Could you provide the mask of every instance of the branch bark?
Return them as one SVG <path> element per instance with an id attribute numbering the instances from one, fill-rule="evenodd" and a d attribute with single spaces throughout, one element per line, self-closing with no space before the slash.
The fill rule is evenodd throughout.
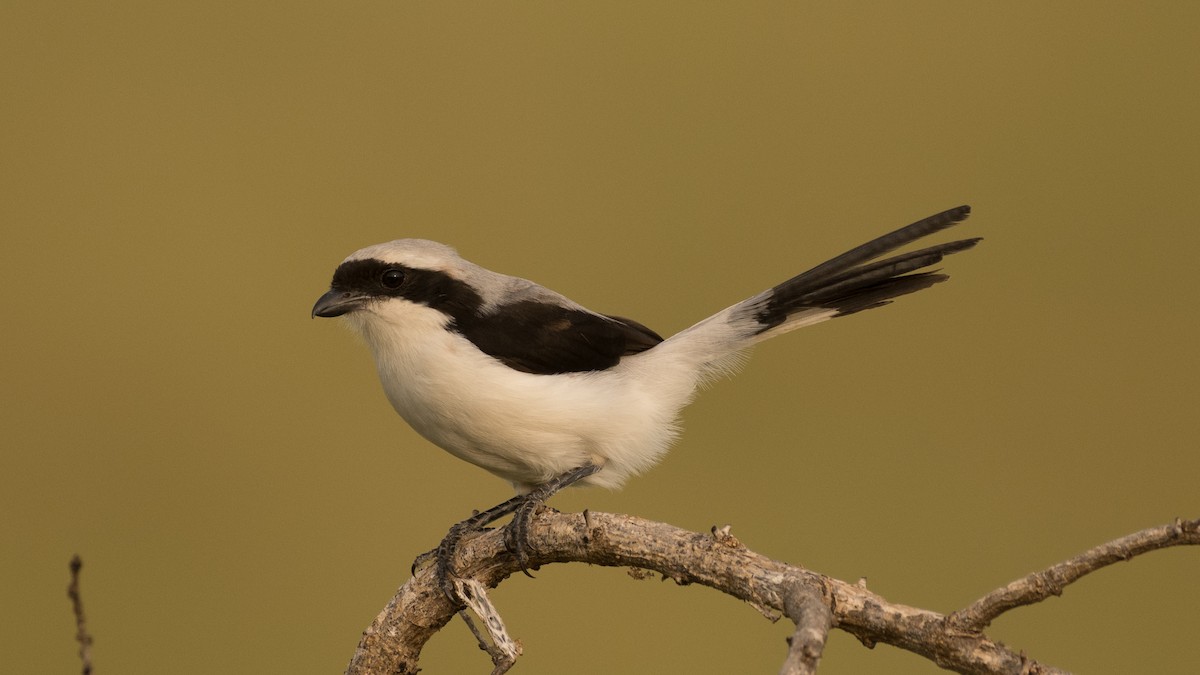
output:
<path id="1" fill-rule="evenodd" d="M 701 583 L 769 611 L 784 614 L 797 623 L 782 673 L 814 673 L 830 625 L 845 630 L 870 647 L 880 641 L 921 655 L 942 667 L 961 673 L 1027 675 L 1065 672 L 1035 661 L 989 638 L 980 631 L 1000 613 L 1060 593 L 1063 586 L 1110 563 L 1168 546 L 1200 544 L 1200 520 L 1181 521 L 1124 537 L 1000 588 L 950 616 L 890 602 L 865 588 L 774 560 L 749 550 L 724 529 L 702 534 L 626 515 L 601 513 L 565 514 L 547 509 L 534 519 L 530 529 L 531 565 L 574 562 L 652 570 L 681 584 Z M 417 673 L 420 652 L 427 640 L 457 612 L 436 584 L 432 567 L 425 567 L 406 582 L 367 629 L 346 671 L 348 675 Z M 460 575 L 492 588 L 521 569 L 515 559 L 505 550 L 502 530 L 493 530 L 464 540 L 459 547 L 457 565 Z"/>

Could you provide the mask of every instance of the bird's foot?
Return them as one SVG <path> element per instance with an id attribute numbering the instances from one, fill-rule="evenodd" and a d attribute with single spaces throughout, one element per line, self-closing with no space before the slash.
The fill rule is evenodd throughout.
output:
<path id="1" fill-rule="evenodd" d="M 435 564 L 435 576 L 439 587 L 450 601 L 459 608 L 466 604 L 456 591 L 453 579 L 455 575 L 454 561 L 460 541 L 469 534 L 483 530 L 487 525 L 511 513 L 514 517 L 505 530 L 505 546 L 517 559 L 523 572 L 529 577 L 528 565 L 530 546 L 528 536 L 532 517 L 548 498 L 561 489 L 591 475 L 600 469 L 600 465 L 588 464 L 570 470 L 539 486 L 527 494 L 514 497 L 483 512 L 475 514 L 451 527 L 447 534 L 435 549 L 419 555 L 413 562 L 412 571 L 415 576 L 417 569 L 433 560 Z"/>
<path id="2" fill-rule="evenodd" d="M 418 571 L 431 563 L 438 561 L 440 552 L 444 549 L 457 548 L 456 542 L 448 542 L 447 540 L 456 535 L 459 541 L 466 535 L 471 533 L 471 530 L 463 528 L 461 532 L 456 533 L 454 530 L 460 526 L 464 525 L 466 520 L 453 526 L 436 548 L 424 552 L 415 557 L 411 565 L 410 571 L 412 575 L 416 575 Z M 478 526 L 475 531 L 482 532 L 491 529 L 485 526 Z M 451 549 L 450 553 L 452 557 L 455 551 Z M 454 544 L 453 548 L 450 544 Z"/>
<path id="3" fill-rule="evenodd" d="M 529 554 L 535 550 L 529 540 L 529 531 L 531 522 L 534 516 L 541 507 L 545 506 L 544 501 L 531 492 L 517 507 L 510 522 L 505 529 L 505 547 L 516 559 L 523 574 L 533 579 L 529 569 Z"/>
<path id="4" fill-rule="evenodd" d="M 482 530 L 483 526 L 474 522 L 475 516 L 452 526 L 446 535 L 435 549 L 430 552 L 435 560 L 435 578 L 444 595 L 453 603 L 462 607 L 465 603 L 456 590 L 452 578 L 455 574 L 454 561 L 458 545 L 464 536 L 470 532 Z"/>
<path id="5" fill-rule="evenodd" d="M 533 517 L 546 500 L 563 488 L 573 484 L 599 471 L 601 467 L 597 464 L 586 464 L 572 469 L 537 487 L 524 496 L 514 507 L 512 520 L 505 529 L 505 542 L 507 550 L 514 555 L 523 573 L 532 578 L 529 568 L 529 553 L 533 548 L 529 541 L 529 529 Z"/>
<path id="6" fill-rule="evenodd" d="M 432 560 L 435 565 L 435 578 L 439 587 L 452 603 L 460 607 L 466 605 L 455 589 L 452 577 L 455 576 L 454 561 L 459 543 L 465 536 L 484 530 L 488 524 L 509 513 L 520 504 L 521 497 L 515 497 L 484 512 L 476 512 L 470 517 L 452 526 L 436 548 L 420 555 L 413 562 L 412 571 L 415 576 L 418 567 L 424 566 Z"/>

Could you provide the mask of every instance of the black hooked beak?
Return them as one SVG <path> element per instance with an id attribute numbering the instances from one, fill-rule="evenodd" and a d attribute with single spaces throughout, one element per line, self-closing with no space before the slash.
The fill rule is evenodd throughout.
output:
<path id="1" fill-rule="evenodd" d="M 319 298 L 313 307 L 311 316 L 327 318 L 337 317 L 362 308 L 368 299 L 365 295 L 350 291 L 332 289 Z"/>

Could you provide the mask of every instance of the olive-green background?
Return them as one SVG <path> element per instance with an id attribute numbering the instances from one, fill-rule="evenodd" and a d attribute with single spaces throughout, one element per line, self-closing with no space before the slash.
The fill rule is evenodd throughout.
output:
<path id="1" fill-rule="evenodd" d="M 458 519 L 509 496 L 507 484 L 424 443 L 388 409 L 366 350 L 335 322 L 308 318 L 341 258 L 364 245 L 412 235 L 444 240 L 481 265 L 532 278 L 600 311 L 624 314 L 668 334 L 868 238 L 961 202 L 976 209 L 959 234 L 988 238 L 978 249 L 945 261 L 953 281 L 884 309 L 794 333 L 759 348 L 743 373 L 710 389 L 687 412 L 684 439 L 660 466 L 617 493 L 583 489 L 555 498 L 556 507 L 627 512 L 699 530 L 727 522 L 750 548 L 869 586 L 893 601 L 949 612 L 995 586 L 1111 538 L 1181 516 L 1199 517 L 1197 260 L 1200 253 L 1200 8 L 1196 3 L 455 3 L 5 2 L 0 6 L 0 270 L 3 298 L 0 494 L 0 671 L 16 673 L 77 671 L 66 587 L 68 558 L 80 552 L 98 673 L 340 673 L 364 628 L 408 575 L 408 564 Z M 710 589 L 631 579 L 620 570 L 558 565 L 504 584 L 494 597 L 525 650 L 522 673 L 776 672 L 790 628 Z M 1102 571 L 1042 605 L 1010 613 L 991 634 L 1051 664 L 1090 673 L 1195 673 L 1200 550 L 1173 549 Z M 935 666 L 886 645 L 869 651 L 835 631 L 822 673 L 930 673 Z M 423 662 L 428 673 L 487 672 L 488 664 L 460 624 L 432 639 Z"/>

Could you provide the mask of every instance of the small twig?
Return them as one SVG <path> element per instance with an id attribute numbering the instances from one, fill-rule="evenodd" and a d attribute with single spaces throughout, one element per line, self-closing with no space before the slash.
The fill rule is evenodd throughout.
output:
<path id="1" fill-rule="evenodd" d="M 996 618 L 1010 609 L 1039 602 L 1051 596 L 1060 596 L 1065 587 L 1090 573 L 1117 562 L 1124 561 L 1142 553 L 1178 545 L 1200 545 L 1200 519 L 1187 521 L 1177 518 L 1173 523 L 1145 530 L 1119 538 L 1091 549 L 1066 561 L 1027 575 L 987 594 L 967 607 L 955 612 L 948 617 L 949 626 L 959 630 L 977 632 L 983 630 Z"/>
<path id="2" fill-rule="evenodd" d="M 93 671 L 91 656 L 91 647 L 93 639 L 86 629 L 86 621 L 83 609 L 79 581 L 79 577 L 82 566 L 82 559 L 77 553 L 70 561 L 71 580 L 67 590 L 68 596 L 72 602 L 77 631 L 76 639 L 80 644 L 79 654 L 82 664 L 82 675 L 90 675 Z"/>
<path id="3" fill-rule="evenodd" d="M 479 649 L 488 653 L 492 658 L 494 663 L 496 660 L 496 656 L 492 651 L 492 647 L 477 627 L 465 608 L 457 612 L 459 618 L 463 621 L 475 638 L 478 644 Z"/>
<path id="4" fill-rule="evenodd" d="M 456 578 L 452 580 L 459 597 L 463 599 L 474 613 L 481 618 L 491 641 L 486 641 L 464 611 L 460 613 L 485 651 L 489 654 L 495 667 L 492 675 L 500 675 L 510 669 L 521 652 L 521 645 L 510 637 L 502 619 L 488 597 L 485 587 L 476 580 Z"/>
<path id="5" fill-rule="evenodd" d="M 789 639 L 789 650 L 788 655 L 780 671 L 780 675 L 813 675 L 818 667 L 833 619 L 833 615 L 823 591 L 809 584 L 795 582 L 786 589 L 783 601 L 785 614 L 795 622 L 796 630 Z"/>

